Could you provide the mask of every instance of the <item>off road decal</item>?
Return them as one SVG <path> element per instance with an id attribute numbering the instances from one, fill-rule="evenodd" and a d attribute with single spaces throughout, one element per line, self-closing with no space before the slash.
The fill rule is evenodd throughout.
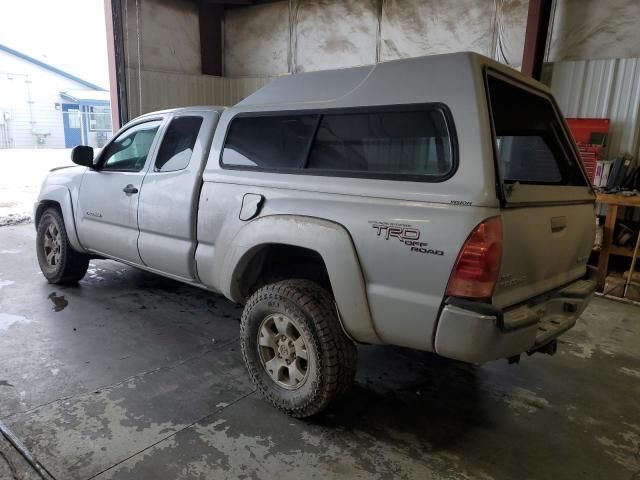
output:
<path id="1" fill-rule="evenodd" d="M 443 256 L 444 252 L 440 250 L 429 247 L 427 242 L 420 241 L 421 234 L 420 230 L 411 225 L 377 221 L 369 221 L 377 236 L 382 238 L 387 241 L 398 241 L 408 246 L 410 251 L 412 252 L 430 255 Z"/>

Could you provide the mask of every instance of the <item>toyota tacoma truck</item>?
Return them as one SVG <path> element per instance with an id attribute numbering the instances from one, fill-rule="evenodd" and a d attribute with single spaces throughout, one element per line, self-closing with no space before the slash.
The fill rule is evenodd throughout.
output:
<path id="1" fill-rule="evenodd" d="M 107 258 L 217 293 L 245 306 L 240 325 L 241 350 L 250 378 L 268 401 L 291 416 L 306 417 L 320 412 L 351 385 L 356 370 L 356 344 L 390 344 L 426 351 L 465 362 L 480 363 L 498 359 L 517 361 L 522 353 L 554 352 L 557 337 L 573 326 L 593 295 L 596 283 L 587 263 L 594 235 L 594 197 L 566 124 L 548 88 L 499 63 L 471 52 L 391 61 L 370 66 L 281 77 L 230 108 L 209 106 L 181 108 L 145 114 L 124 126 L 95 158 L 92 148 L 78 145 L 71 153 L 76 166 L 52 171 L 44 182 L 35 209 L 38 260 L 45 278 L 52 283 L 75 283 L 85 275 L 90 258 Z"/>

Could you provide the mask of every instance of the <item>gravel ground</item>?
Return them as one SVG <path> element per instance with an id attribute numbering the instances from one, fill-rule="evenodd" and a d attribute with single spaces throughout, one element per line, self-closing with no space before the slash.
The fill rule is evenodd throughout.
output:
<path id="1" fill-rule="evenodd" d="M 41 184 L 51 168 L 72 164 L 69 149 L 0 149 L 0 226 L 13 225 L 31 221 L 33 204 L 37 198 Z"/>

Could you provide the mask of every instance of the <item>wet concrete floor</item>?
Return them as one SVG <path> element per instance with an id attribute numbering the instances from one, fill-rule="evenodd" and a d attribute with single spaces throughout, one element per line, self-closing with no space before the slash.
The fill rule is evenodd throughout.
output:
<path id="1" fill-rule="evenodd" d="M 94 261 L 80 286 L 62 288 L 47 284 L 36 265 L 33 225 L 0 228 L 0 421 L 26 447 L 50 479 L 291 479 L 330 478 L 369 479 L 640 479 L 640 308 L 597 298 L 574 329 L 563 337 L 556 356 L 534 355 L 511 367 L 504 360 L 479 367 L 448 361 L 429 354 L 393 347 L 360 347 L 358 380 L 345 399 L 319 418 L 303 421 L 288 418 L 264 403 L 248 381 L 239 352 L 238 330 L 241 308 L 221 297 L 109 261 Z M 0 434 L 0 479 L 41 478 Z"/>

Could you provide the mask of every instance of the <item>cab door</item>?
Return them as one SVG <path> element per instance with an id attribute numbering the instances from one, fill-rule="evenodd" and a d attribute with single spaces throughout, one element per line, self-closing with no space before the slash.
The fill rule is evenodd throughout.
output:
<path id="1" fill-rule="evenodd" d="M 190 281 L 197 281 L 194 256 L 195 254 L 198 201 L 202 183 L 202 172 L 208 155 L 213 133 L 219 117 L 218 111 L 191 111 L 175 114 L 169 121 L 153 162 L 145 178 L 139 200 L 138 215 L 140 233 L 138 244 L 141 258 L 145 265 L 156 270 Z"/>
<path id="2" fill-rule="evenodd" d="M 77 214 L 77 228 L 80 241 L 85 248 L 98 253 L 137 264 L 142 264 L 138 250 L 137 243 L 139 233 L 137 216 L 138 202 L 148 164 L 156 147 L 156 138 L 164 118 L 155 118 L 136 123 L 122 132 L 111 142 L 107 145 L 98 158 L 94 169 L 88 170 L 83 177 L 79 192 Z"/>

